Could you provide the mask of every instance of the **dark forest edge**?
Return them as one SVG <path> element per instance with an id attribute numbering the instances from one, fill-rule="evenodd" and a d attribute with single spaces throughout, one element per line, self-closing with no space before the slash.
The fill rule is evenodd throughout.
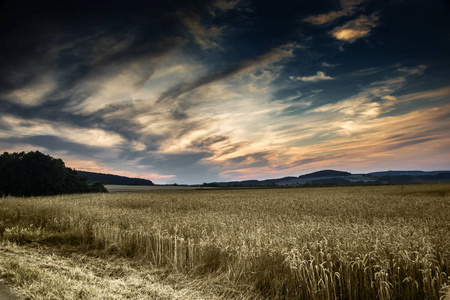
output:
<path id="1" fill-rule="evenodd" d="M 10 153 L 6 152 L 0 155 L 0 196 L 38 196 L 80 193 L 103 192 L 108 192 L 101 182 L 88 182 L 88 177 L 78 176 L 77 171 L 66 166 L 63 161 L 44 154 L 38 151 L 32 151 L 27 153 L 23 152 Z"/>
<path id="2" fill-rule="evenodd" d="M 108 174 L 83 171 L 76 170 L 78 175 L 87 178 L 88 182 L 100 182 L 104 184 L 111 185 L 131 185 L 152 186 L 156 185 L 151 181 L 146 179 L 138 178 L 132 178 L 123 176 Z"/>

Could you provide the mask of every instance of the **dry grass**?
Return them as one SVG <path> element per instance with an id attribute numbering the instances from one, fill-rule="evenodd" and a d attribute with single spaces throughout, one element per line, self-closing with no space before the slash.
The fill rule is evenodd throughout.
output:
<path id="1" fill-rule="evenodd" d="M 74 247 L 79 254 L 94 250 L 109 255 L 137 259 L 147 265 L 147 269 L 162 268 L 204 284 L 196 289 L 209 291 L 223 298 L 318 299 L 438 299 L 448 294 L 450 257 L 450 185 L 421 185 L 416 186 L 343 187 L 329 188 L 256 190 L 212 190 L 160 191 L 30 198 L 0 198 L 0 231 L 4 240 L 22 244 L 32 243 L 49 247 Z M 13 274 L 21 274 L 13 265 L 2 268 Z M 103 285 L 87 277 L 79 280 L 92 282 L 92 287 Z M 92 291 L 86 290 L 90 298 L 103 298 Z M 223 288 L 209 288 L 212 278 L 216 287 L 219 281 Z M 78 274 L 89 276 L 85 269 Z"/>
<path id="2" fill-rule="evenodd" d="M 154 299 L 158 300 L 185 299 L 219 299 L 212 294 L 200 291 L 202 284 L 179 274 L 169 273 L 163 269 L 152 269 L 145 266 L 145 264 L 137 265 L 138 261 L 131 260 L 118 257 L 101 257 L 73 252 L 52 251 L 48 248 L 41 249 L 26 247 L 4 242 L 0 250 L 0 274 L 9 282 L 13 283 L 18 294 L 25 299 L 68 299 Z"/>

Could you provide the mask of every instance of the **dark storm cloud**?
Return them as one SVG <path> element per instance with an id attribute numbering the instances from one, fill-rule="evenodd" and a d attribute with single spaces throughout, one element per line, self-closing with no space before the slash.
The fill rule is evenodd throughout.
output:
<path id="1" fill-rule="evenodd" d="M 431 141 L 435 140 L 438 138 L 430 137 L 428 138 L 420 138 L 407 140 L 402 142 L 398 142 L 390 144 L 384 147 L 384 150 L 394 150 L 402 148 L 413 145 L 425 143 Z"/>
<path id="2" fill-rule="evenodd" d="M 254 64 L 254 62 L 250 61 L 244 61 L 235 64 L 225 69 L 219 71 L 213 74 L 209 74 L 193 82 L 189 83 L 183 83 L 174 87 L 163 93 L 160 97 L 158 101 L 162 101 L 175 98 L 183 94 L 193 90 L 204 85 L 223 79 L 225 79 Z"/>
<path id="3" fill-rule="evenodd" d="M 34 107 L 26 106 L 6 101 L 0 101 L 1 104 L 4 109 L 0 115 L 10 114 L 24 119 L 33 120 L 39 120 L 43 122 L 51 122 L 78 128 L 97 128 L 116 133 L 128 140 L 134 140 L 140 137 L 139 131 L 142 127 L 134 121 L 134 117 L 139 113 L 133 104 L 129 103 L 125 103 L 106 106 L 106 107 L 93 113 L 88 114 L 74 113 L 69 111 L 65 111 L 65 104 L 70 100 L 60 99 L 62 100 L 42 104 Z"/>
<path id="4" fill-rule="evenodd" d="M 269 165 L 270 161 L 269 157 L 274 153 L 268 152 L 256 152 L 258 153 L 253 153 L 229 159 L 229 161 L 233 164 L 244 164 L 245 168 L 258 167 L 265 167 Z"/>
<path id="5" fill-rule="evenodd" d="M 52 152 L 57 151 L 68 151 L 69 154 L 82 155 L 88 157 L 99 156 L 107 148 L 96 147 L 69 141 L 65 139 L 56 136 L 46 135 L 35 135 L 37 136 L 19 137 L 0 138 L 0 142 L 8 144 L 22 144 L 35 146 L 44 148 Z"/>
<path id="6" fill-rule="evenodd" d="M 120 49 L 108 54 L 108 46 L 99 51 L 103 52 L 99 54 L 93 62 L 89 56 L 85 57 L 77 58 L 68 57 L 66 61 L 62 62 L 60 66 L 67 75 L 60 80 L 60 88 L 66 89 L 74 86 L 81 81 L 87 81 L 92 80 L 106 76 L 111 77 L 121 72 L 123 67 L 132 62 L 136 62 L 140 64 L 139 68 L 135 73 L 139 78 L 135 81 L 134 86 L 138 90 L 154 73 L 157 67 L 157 59 L 171 51 L 178 48 L 184 44 L 184 40 L 180 37 L 168 38 L 162 40 L 151 42 L 144 42 L 144 37 L 139 37 L 137 32 L 136 36 L 128 40 L 120 41 L 121 37 L 111 36 L 107 38 L 112 40 L 110 47 L 115 47 L 117 43 Z M 94 40 L 91 45 L 82 45 L 72 48 L 72 56 L 78 55 L 78 47 L 85 49 L 98 47 L 98 41 Z M 130 36 L 136 33 L 130 32 Z M 122 43 L 126 45 L 119 45 Z"/>
<path id="7" fill-rule="evenodd" d="M 393 135 L 386 138 L 386 142 L 385 149 L 388 150 L 393 150 L 402 148 L 418 144 L 426 143 L 427 142 L 441 139 L 443 137 L 447 136 L 448 132 L 445 128 L 434 128 L 426 130 L 416 130 L 416 131 Z"/>
<path id="8" fill-rule="evenodd" d="M 212 145 L 219 143 L 224 142 L 229 140 L 229 138 L 225 136 L 212 136 L 210 137 L 209 137 L 198 139 L 192 142 L 191 145 L 192 149 L 207 150 L 209 150 L 210 149 Z"/>
<path id="9" fill-rule="evenodd" d="M 0 91 L 8 91 L 26 86 L 36 81 L 44 74 L 57 70 L 60 88 L 67 88 L 74 85 L 80 80 L 92 77 L 106 69 L 110 71 L 122 63 L 133 60 L 156 58 L 173 49 L 181 46 L 184 42 L 182 36 L 186 36 L 186 28 L 179 16 L 179 12 L 189 12 L 194 15 L 208 12 L 211 4 L 207 1 L 170 1 L 170 3 L 141 1 L 124 2 L 120 1 L 98 1 L 94 2 L 72 1 L 57 2 L 53 1 L 2 1 L 1 26 L 2 37 L 1 42 L 2 56 L 0 60 Z M 139 87 L 153 72 L 151 64 L 136 83 Z"/>
<path id="10" fill-rule="evenodd" d="M 146 145 L 147 150 L 156 151 L 162 142 L 169 137 L 156 134 L 141 134 L 142 126 L 135 118 L 140 115 L 152 113 L 153 107 L 140 103 L 139 108 L 127 101 L 120 104 L 112 104 L 90 113 L 79 112 L 76 107 L 85 102 L 88 97 L 97 91 L 96 80 L 115 76 L 131 63 L 137 63 L 138 67 L 134 72 L 135 81 L 133 87 L 138 90 L 154 73 L 158 66 L 158 60 L 164 55 L 185 45 L 188 29 L 182 16 L 187 15 L 195 16 L 209 13 L 212 5 L 210 1 L 173 1 L 169 3 L 140 1 L 134 1 L 128 5 L 122 1 L 86 3 L 76 1 L 61 3 L 43 3 L 18 1 L 5 3 L 2 15 L 2 56 L 0 60 L 0 101 L 2 108 L 2 115 L 9 114 L 23 119 L 36 120 L 80 128 L 97 128 L 116 133 L 129 141 L 139 140 Z M 39 82 L 45 75 L 50 75 L 57 81 L 57 87 L 44 95 L 40 102 L 34 106 L 24 105 L 8 98 L 7 93 Z M 172 110 L 171 118 L 183 122 L 183 128 L 174 132 L 178 137 L 197 127 L 198 123 L 189 121 L 184 105 L 180 104 Z M 124 147 L 123 152 L 132 151 Z M 70 146 L 67 142 L 60 145 Z"/>
<path id="11" fill-rule="evenodd" d="M 323 161 L 331 160 L 335 160 L 348 159 L 349 154 L 343 153 L 339 153 L 335 154 L 323 155 L 318 155 L 316 156 L 312 155 L 312 157 L 300 159 L 290 163 L 289 166 L 292 167 L 301 167 L 307 165 L 311 163 L 319 163 Z M 283 169 L 287 166 L 280 166 L 279 169 Z"/>
<path id="12" fill-rule="evenodd" d="M 223 156 L 237 152 L 242 149 L 251 144 L 251 142 L 245 141 L 241 142 L 237 142 L 231 143 L 222 147 L 218 155 L 219 158 Z"/>
<path id="13" fill-rule="evenodd" d="M 429 138 L 438 133 L 439 133 L 439 129 L 438 131 L 433 129 L 434 130 L 430 130 L 415 132 L 403 133 L 390 136 L 387 137 L 386 140 L 392 143 L 398 143 L 409 142 L 417 140 L 421 140 Z M 446 132 L 442 132 L 440 133 L 444 133 Z"/>
<path id="14" fill-rule="evenodd" d="M 242 60 L 230 66 L 210 74 L 208 74 L 192 82 L 179 84 L 165 92 L 159 97 L 158 102 L 168 100 L 172 100 L 183 94 L 191 91 L 205 85 L 221 80 L 226 79 L 243 71 L 252 70 L 255 68 L 276 62 L 284 58 L 291 56 L 292 52 L 296 45 L 288 45 L 275 48 L 268 52 L 254 59 Z"/>

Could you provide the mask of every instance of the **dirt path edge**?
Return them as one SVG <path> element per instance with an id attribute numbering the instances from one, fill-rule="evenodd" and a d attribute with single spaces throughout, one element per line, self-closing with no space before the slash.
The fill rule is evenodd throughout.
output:
<path id="1" fill-rule="evenodd" d="M 19 300 L 18 296 L 14 294 L 14 293 L 4 282 L 0 281 L 0 299 L 3 300 Z"/>

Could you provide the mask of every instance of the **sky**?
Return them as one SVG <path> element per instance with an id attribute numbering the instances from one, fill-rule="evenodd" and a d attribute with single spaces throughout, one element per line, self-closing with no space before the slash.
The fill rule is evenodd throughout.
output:
<path id="1" fill-rule="evenodd" d="M 38 151 L 64 160 L 67 166 L 80 170 L 145 178 L 157 183 L 196 183 L 296 176 L 324 169 L 332 169 L 360 173 L 387 170 L 450 170 L 450 2 L 443 0 L 373 0 L 261 1 L 257 0 L 179 1 L 35 1 L 5 0 L 0 3 L 0 152 Z"/>

